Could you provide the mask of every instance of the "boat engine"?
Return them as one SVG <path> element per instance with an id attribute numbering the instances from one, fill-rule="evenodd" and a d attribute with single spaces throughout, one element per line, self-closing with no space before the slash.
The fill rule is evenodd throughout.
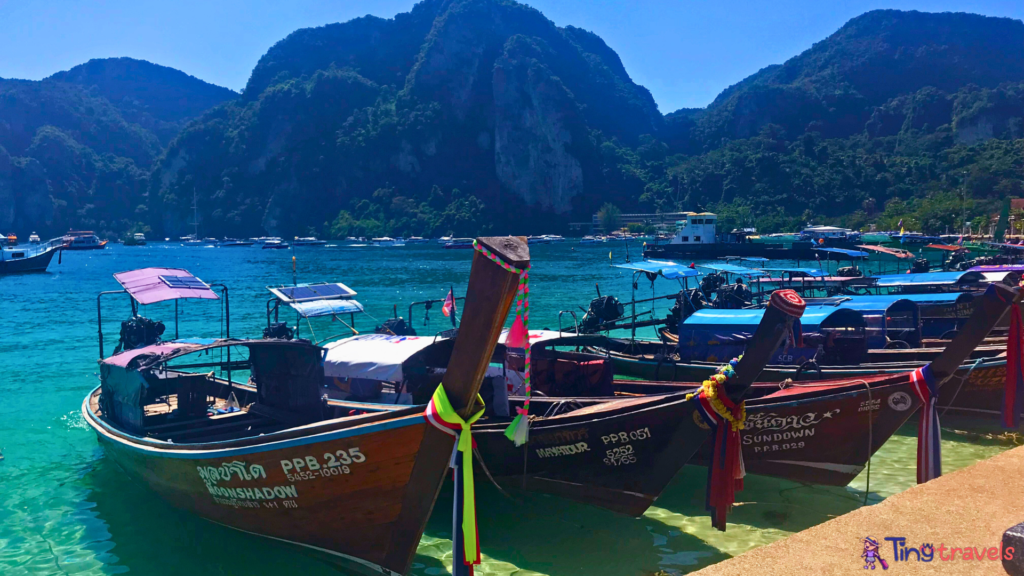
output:
<path id="1" fill-rule="evenodd" d="M 929 261 L 925 258 L 918 258 L 920 259 L 915 259 L 911 267 L 910 273 L 926 273 L 930 270 L 930 266 Z"/>
<path id="2" fill-rule="evenodd" d="M 580 323 L 580 333 L 592 333 L 599 330 L 602 324 L 615 321 L 623 317 L 624 313 L 624 307 L 618 299 L 613 296 L 602 296 L 592 300 L 585 314 Z"/>
<path id="3" fill-rule="evenodd" d="M 711 273 L 706 275 L 705 275 L 701 281 L 701 290 L 706 296 L 714 293 L 722 286 L 726 283 L 726 279 L 718 273 Z"/>
<path id="4" fill-rule="evenodd" d="M 135 316 L 121 323 L 120 340 L 113 354 L 123 351 L 131 350 L 154 344 L 160 341 L 160 337 L 165 331 L 165 325 L 161 322 L 153 320 L 140 316 Z"/>
<path id="5" fill-rule="evenodd" d="M 292 340 L 294 337 L 294 332 L 285 322 L 278 322 L 268 325 L 263 331 L 263 339 L 271 339 Z"/>
<path id="6" fill-rule="evenodd" d="M 856 266 L 850 266 L 838 268 L 836 272 L 836 276 L 846 278 L 858 278 L 863 277 L 863 272 Z"/>
<path id="7" fill-rule="evenodd" d="M 379 334 L 383 334 L 399 336 L 416 336 L 417 334 L 414 328 L 401 317 L 386 319 L 382 325 L 375 327 L 374 333 Z"/>

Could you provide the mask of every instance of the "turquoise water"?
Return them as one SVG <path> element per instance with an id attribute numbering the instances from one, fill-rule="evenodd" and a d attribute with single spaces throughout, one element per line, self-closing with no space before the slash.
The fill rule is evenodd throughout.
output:
<path id="1" fill-rule="evenodd" d="M 184 267 L 208 282 L 223 282 L 231 288 L 231 334 L 236 337 L 257 337 L 265 324 L 266 286 L 292 283 L 292 252 L 249 248 L 221 249 L 152 244 L 142 247 L 115 246 L 104 251 L 69 253 L 46 274 L 0 277 L 0 505 L 0 574 L 189 574 L 193 576 L 236 574 L 337 574 L 337 570 L 289 547 L 208 523 L 168 507 L 106 460 L 79 413 L 83 397 L 97 385 L 96 293 L 119 288 L 110 274 L 147 266 Z M 478 484 L 482 547 L 486 558 L 480 574 L 621 575 L 688 572 L 772 541 L 859 507 L 865 499 L 866 471 L 848 488 L 813 487 L 750 475 L 726 533 L 715 532 L 703 512 L 704 469 L 687 467 L 643 518 L 632 519 L 544 495 L 513 492 L 509 500 L 486 482 Z M 396 306 L 402 316 L 410 302 L 444 297 L 450 285 L 463 294 L 472 252 L 429 245 L 398 248 L 346 247 L 295 251 L 298 281 L 343 281 L 357 291 L 370 316 L 384 320 Z M 532 328 L 557 327 L 559 310 L 579 310 L 599 291 L 628 300 L 632 281 L 628 272 L 608 267 L 610 249 L 616 262 L 626 257 L 623 245 L 578 246 L 567 244 L 532 246 Z M 872 460 L 869 503 L 911 487 L 915 480 L 915 428 L 907 425 Z M 412 572 L 418 575 L 445 574 L 450 566 L 450 496 L 445 489 L 423 539 Z M 943 444 L 944 470 L 958 469 L 1009 447 L 1005 443 L 946 433 Z M 189 303 L 183 306 L 181 336 L 218 336 L 223 328 L 217 304 Z M 115 342 L 119 322 L 129 314 L 125 296 L 103 302 L 108 355 Z M 445 329 L 445 320 L 435 306 L 429 327 L 424 327 L 422 306 L 412 319 L 421 333 Z M 165 321 L 173 332 L 173 304 L 145 307 L 141 314 Z M 315 324 L 318 338 L 344 331 L 341 325 Z M 650 282 L 640 279 L 637 297 L 650 296 Z M 659 279 L 657 293 L 671 293 L 674 284 Z M 357 318 L 357 329 L 373 329 L 373 319 Z M 655 313 L 663 316 L 670 302 L 657 303 Z"/>

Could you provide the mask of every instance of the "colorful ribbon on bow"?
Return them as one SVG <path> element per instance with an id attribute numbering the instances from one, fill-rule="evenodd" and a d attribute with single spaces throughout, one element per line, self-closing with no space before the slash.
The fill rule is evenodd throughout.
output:
<path id="1" fill-rule="evenodd" d="M 744 401 L 737 404 L 731 401 L 724 389 L 725 382 L 735 375 L 734 371 L 739 359 L 734 359 L 719 369 L 716 374 L 704 382 L 701 389 L 697 394 L 697 413 L 712 430 L 714 441 L 708 472 L 705 508 L 711 513 L 713 526 L 722 531 L 726 531 L 726 517 L 735 501 L 735 493 L 743 489 L 743 479 L 745 475 L 740 438 L 740 430 L 744 429 L 746 416 Z"/>
<path id="2" fill-rule="evenodd" d="M 1007 363 L 1005 387 L 1002 409 L 1002 423 L 1005 428 L 1016 429 L 1020 426 L 1020 415 L 1024 406 L 1024 363 L 1022 359 L 1024 355 L 1024 338 L 1022 338 L 1022 323 L 1020 307 L 1017 303 L 1012 303 L 1010 312 L 1011 318 L 1006 351 Z"/>
<path id="3" fill-rule="evenodd" d="M 471 434 L 471 425 L 484 414 L 483 399 L 478 394 L 477 401 L 482 408 L 464 421 L 448 400 L 443 385 L 439 385 L 426 408 L 425 417 L 430 424 L 442 431 L 457 438 L 450 463 L 452 469 L 455 488 L 453 508 L 453 576 L 473 576 L 473 565 L 481 564 L 481 558 L 476 517 L 473 466 L 473 450 L 475 443 Z"/>
<path id="4" fill-rule="evenodd" d="M 938 394 L 938 385 L 933 375 L 930 364 L 914 371 L 911 375 L 911 382 L 913 390 L 922 403 L 922 409 L 919 417 L 917 457 L 917 480 L 919 484 L 941 476 L 941 433 L 937 408 Z"/>
<path id="5" fill-rule="evenodd" d="M 519 447 L 528 441 L 529 429 L 529 411 L 532 388 L 531 383 L 531 348 L 529 340 L 529 264 L 523 269 L 516 268 L 505 262 L 482 245 L 474 240 L 474 249 L 506 270 L 520 276 L 516 299 L 515 318 L 513 325 L 506 337 L 506 347 L 513 348 L 524 347 L 524 374 L 525 400 L 522 408 L 516 408 L 517 415 L 506 429 L 504 435 Z"/>

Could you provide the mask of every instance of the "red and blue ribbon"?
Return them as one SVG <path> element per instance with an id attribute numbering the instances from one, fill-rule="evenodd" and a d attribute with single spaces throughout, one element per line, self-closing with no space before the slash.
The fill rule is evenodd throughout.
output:
<path id="1" fill-rule="evenodd" d="M 941 476 L 941 434 L 937 407 L 938 395 L 938 385 L 929 364 L 914 371 L 911 375 L 912 388 L 922 403 L 922 408 L 919 419 L 918 432 L 917 465 L 917 483 L 923 483 Z"/>
<path id="2" fill-rule="evenodd" d="M 735 501 L 735 492 L 743 490 L 743 479 L 745 475 L 739 431 L 733 430 L 731 424 L 717 412 L 703 393 L 697 395 L 697 412 L 705 423 L 712 429 L 714 440 L 711 458 L 709 462 L 705 506 L 707 511 L 711 514 L 713 526 L 724 533 L 726 529 L 726 518 Z M 736 408 L 723 393 L 720 399 L 731 410 Z"/>

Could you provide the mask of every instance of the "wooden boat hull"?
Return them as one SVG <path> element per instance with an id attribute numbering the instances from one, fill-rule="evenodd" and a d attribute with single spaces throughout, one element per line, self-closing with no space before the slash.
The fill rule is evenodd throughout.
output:
<path id="1" fill-rule="evenodd" d="M 422 530 L 425 519 L 409 511 L 431 509 L 438 487 L 417 482 L 417 455 L 428 429 L 421 413 L 319 433 L 318 428 L 330 428 L 331 421 L 304 427 L 302 436 L 274 441 L 270 434 L 258 445 L 202 450 L 153 448 L 135 441 L 102 421 L 91 409 L 89 396 L 83 405 L 84 418 L 93 427 L 106 453 L 131 477 L 154 491 L 170 504 L 211 521 L 246 532 L 302 546 L 349 567 L 364 567 L 376 573 L 405 574 Z"/>
<path id="2" fill-rule="evenodd" d="M 979 361 L 967 360 L 941 388 L 938 405 L 940 410 L 987 416 L 999 417 L 1001 411 L 1006 370 L 1006 358 L 992 358 Z M 713 374 L 716 367 L 711 364 L 694 364 L 635 359 L 612 353 L 611 357 L 616 374 L 654 381 L 699 382 Z M 879 374 L 895 374 L 922 367 L 923 362 L 916 363 L 821 367 L 820 379 L 842 379 L 863 378 Z M 767 366 L 757 379 L 763 382 L 779 382 L 790 378 L 797 381 L 820 378 L 817 370 L 798 375 L 798 366 Z"/>
<path id="3" fill-rule="evenodd" d="M 612 510 L 630 516 L 640 516 L 657 498 L 676 474 L 702 445 L 710 432 L 698 424 L 694 417 L 696 400 L 687 400 L 684 393 L 665 396 L 602 401 L 567 414 L 538 420 L 531 429 L 529 443 L 518 448 L 504 436 L 504 425 L 483 424 L 473 430 L 481 457 L 488 469 L 500 482 L 525 489 L 549 493 Z M 575 399 L 561 399 L 570 404 Z M 582 402 L 594 399 L 577 399 Z"/>
<path id="4" fill-rule="evenodd" d="M 0 274 L 12 274 L 21 273 L 42 272 L 46 271 L 53 257 L 60 250 L 59 246 L 34 255 L 16 259 L 5 258 L 0 261 Z"/>
<path id="5" fill-rule="evenodd" d="M 873 381 L 870 388 L 862 381 L 819 382 L 814 388 L 790 388 L 768 396 L 747 401 L 747 427 L 741 434 L 746 472 L 777 477 L 803 483 L 846 486 L 863 470 L 868 460 L 907 420 L 921 405 L 912 389 L 908 374 Z M 695 458 L 695 463 L 707 464 L 712 449 L 711 442 L 705 442 Z"/>

